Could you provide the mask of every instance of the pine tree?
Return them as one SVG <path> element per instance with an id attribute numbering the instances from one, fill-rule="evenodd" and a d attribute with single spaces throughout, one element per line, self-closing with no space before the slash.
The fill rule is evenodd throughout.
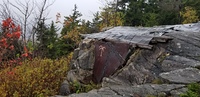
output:
<path id="1" fill-rule="evenodd" d="M 64 25 L 62 30 L 61 33 L 63 37 L 65 35 L 76 27 L 78 27 L 80 22 L 82 21 L 79 19 L 82 15 L 77 9 L 77 7 L 78 6 L 74 5 L 74 9 L 73 10 L 72 15 L 66 16 L 64 21 Z"/>
<path id="2" fill-rule="evenodd" d="M 38 43 L 37 47 L 37 51 L 41 57 L 46 57 L 53 58 L 55 54 L 54 51 L 57 49 L 55 48 L 57 37 L 57 29 L 54 24 L 54 23 L 53 21 L 49 27 L 46 24 L 45 26 L 44 20 L 38 23 L 39 26 L 37 30 L 38 34 L 37 32 L 37 39 Z"/>
<path id="3" fill-rule="evenodd" d="M 100 14 L 98 11 L 97 13 L 93 14 L 94 18 L 92 20 L 91 28 L 93 33 L 101 32 L 100 31 L 100 25 L 101 21 Z"/>
<path id="4" fill-rule="evenodd" d="M 72 12 L 73 10 L 72 15 L 66 16 L 64 22 L 63 28 L 61 32 L 61 36 L 57 43 L 58 44 L 57 47 L 56 55 L 59 56 L 65 56 L 74 50 L 80 41 L 81 37 L 78 35 L 80 35 L 80 31 L 81 25 L 80 27 L 81 19 L 78 19 L 83 15 L 77 10 L 77 6 L 75 4 L 74 6 L 74 10 L 73 8 Z"/>

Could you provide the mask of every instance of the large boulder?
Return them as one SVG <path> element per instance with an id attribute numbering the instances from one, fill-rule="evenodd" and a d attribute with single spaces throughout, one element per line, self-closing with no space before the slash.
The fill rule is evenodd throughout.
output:
<path id="1" fill-rule="evenodd" d="M 71 65 L 71 69 L 67 75 L 69 81 L 78 81 L 83 84 L 92 81 L 96 80 L 96 82 L 101 84 L 102 88 L 88 92 L 89 93 L 73 94 L 69 95 L 69 97 L 120 97 L 124 96 L 127 97 L 133 97 L 162 96 L 169 96 L 178 97 L 178 95 L 187 91 L 186 85 L 190 83 L 200 82 L 200 70 L 198 69 L 200 66 L 200 22 L 195 24 L 176 25 L 166 26 L 161 26 L 149 28 L 141 27 L 115 27 L 111 29 L 104 32 L 83 35 L 85 38 L 80 44 L 78 48 L 74 52 L 74 56 Z"/>

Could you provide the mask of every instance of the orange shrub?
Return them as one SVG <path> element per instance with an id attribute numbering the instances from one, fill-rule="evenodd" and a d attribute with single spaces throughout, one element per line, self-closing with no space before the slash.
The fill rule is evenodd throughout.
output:
<path id="1" fill-rule="evenodd" d="M 14 68 L 9 67 L 0 71 L 0 97 L 44 97 L 58 94 L 60 85 L 63 81 L 63 79 L 61 79 L 65 76 L 68 69 L 68 65 L 72 57 L 72 53 L 66 58 L 62 58 L 58 60 L 44 59 L 36 58 L 30 61 L 30 60 L 23 62 L 21 66 L 17 66 Z"/>

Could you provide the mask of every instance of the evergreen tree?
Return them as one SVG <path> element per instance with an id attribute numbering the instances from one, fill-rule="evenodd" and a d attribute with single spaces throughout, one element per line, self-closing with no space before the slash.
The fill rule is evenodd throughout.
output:
<path id="1" fill-rule="evenodd" d="M 81 20 L 79 18 L 83 15 L 77 10 L 77 6 L 75 5 L 73 10 L 72 15 L 66 16 L 64 21 L 64 25 L 62 30 L 61 33 L 61 37 L 58 41 L 57 49 L 58 49 L 56 53 L 56 55 L 61 56 L 66 56 L 66 55 L 74 50 L 80 41 L 81 37 L 80 39 L 80 35 L 79 37 L 81 29 L 80 31 L 81 25 L 80 27 Z"/>
<path id="2" fill-rule="evenodd" d="M 125 16 L 124 17 L 124 25 L 133 26 L 150 26 L 157 25 L 158 23 L 158 14 L 159 10 L 158 8 L 158 4 L 157 0 L 148 0 L 148 2 L 145 0 L 121 0 L 118 5 L 119 11 L 123 12 Z"/>
<path id="3" fill-rule="evenodd" d="M 100 22 L 101 24 L 100 13 L 98 12 L 92 15 L 95 17 L 92 19 L 91 29 L 92 31 L 91 32 L 95 33 L 100 32 Z"/>
<path id="4" fill-rule="evenodd" d="M 178 3 L 176 4 L 170 5 L 170 7 L 175 6 L 177 7 L 175 8 L 169 8 L 169 10 L 164 8 L 164 7 L 168 6 L 168 3 L 162 3 L 168 0 L 161 0 L 163 1 L 157 0 L 120 0 L 118 3 L 118 9 L 119 11 L 124 13 L 125 17 L 124 18 L 124 25 L 133 26 L 147 26 L 162 25 L 179 24 L 180 22 L 180 13 L 179 15 L 180 8 L 177 8 L 182 4 L 178 4 L 181 2 L 179 1 L 175 0 L 173 1 Z M 169 3 L 171 4 L 170 1 Z"/>
<path id="5" fill-rule="evenodd" d="M 159 25 L 171 25 L 180 24 L 181 23 L 180 20 L 180 13 L 176 11 L 171 11 L 162 10 L 159 12 L 159 16 L 158 20 L 159 18 L 158 22 L 159 20 Z"/>
<path id="6" fill-rule="evenodd" d="M 53 21 L 49 27 L 46 24 L 45 26 L 44 20 L 38 23 L 39 27 L 38 28 L 40 29 L 37 29 L 37 39 L 38 43 L 37 47 L 37 51 L 39 55 L 39 56 L 43 57 L 54 58 L 56 49 L 56 48 L 57 33 L 56 32 L 58 31 L 54 24 L 54 23 Z"/>
<path id="7" fill-rule="evenodd" d="M 46 47 L 47 52 L 46 55 L 48 58 L 57 58 L 56 52 L 57 48 L 56 46 L 57 44 L 58 36 L 56 32 L 59 30 L 55 27 L 53 20 L 49 28 L 48 29 L 48 30 L 45 34 L 46 37 L 45 37 L 47 41 L 46 45 L 47 49 Z"/>
<path id="8" fill-rule="evenodd" d="M 79 32 L 82 34 L 94 33 L 92 29 L 92 25 L 91 27 L 92 23 L 89 21 L 83 20 L 82 19 L 80 28 Z"/>
<path id="9" fill-rule="evenodd" d="M 82 15 L 78 10 L 77 12 L 77 7 L 78 6 L 74 5 L 74 9 L 73 10 L 72 15 L 66 16 L 64 21 L 64 25 L 62 30 L 61 33 L 63 37 L 65 35 L 76 27 L 78 27 L 80 22 L 82 21 L 79 19 Z"/>
<path id="10" fill-rule="evenodd" d="M 37 39 L 36 38 L 37 42 L 37 46 L 36 49 L 37 47 L 37 52 L 38 52 L 40 56 L 44 57 L 46 53 L 47 43 L 47 36 L 46 38 L 45 34 L 48 30 L 48 28 L 45 24 L 45 20 L 43 19 L 39 21 L 38 24 L 38 28 L 35 30 L 37 31 L 36 35 Z"/>

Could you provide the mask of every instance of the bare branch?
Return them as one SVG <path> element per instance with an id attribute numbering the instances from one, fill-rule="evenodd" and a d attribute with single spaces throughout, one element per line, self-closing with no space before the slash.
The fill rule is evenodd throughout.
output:
<path id="1" fill-rule="evenodd" d="M 49 14 L 48 9 L 48 8 L 54 4 L 55 0 L 37 0 L 3 0 L 3 4 L 1 1 L 0 6 L 0 18 L 7 18 L 12 16 L 14 21 L 15 21 L 19 24 L 21 24 L 23 32 L 22 37 L 23 41 L 26 42 L 26 39 L 32 37 L 33 44 L 34 42 L 35 35 L 37 31 L 33 29 L 37 29 L 39 27 L 38 24 L 41 20 L 45 20 L 44 21 L 50 18 L 47 18 L 48 14 Z"/>
<path id="2" fill-rule="evenodd" d="M 10 5 L 12 5 L 14 7 L 24 15 L 25 14 L 19 7 L 8 1 Z"/>
<path id="3" fill-rule="evenodd" d="M 8 5 L 8 2 L 4 1 L 2 2 L 4 3 L 0 4 L 0 6 L 2 10 L 0 10 L 0 15 L 2 19 L 7 19 L 5 18 L 11 17 L 11 13 Z"/>
<path id="4" fill-rule="evenodd" d="M 25 6 L 27 5 L 24 5 L 21 1 L 17 0 L 15 2 L 17 3 L 15 4 L 23 9 L 20 10 L 25 10 Z"/>
<path id="5" fill-rule="evenodd" d="M 55 0 L 53 1 L 49 4 L 48 4 L 44 10 L 46 10 L 55 3 Z"/>

